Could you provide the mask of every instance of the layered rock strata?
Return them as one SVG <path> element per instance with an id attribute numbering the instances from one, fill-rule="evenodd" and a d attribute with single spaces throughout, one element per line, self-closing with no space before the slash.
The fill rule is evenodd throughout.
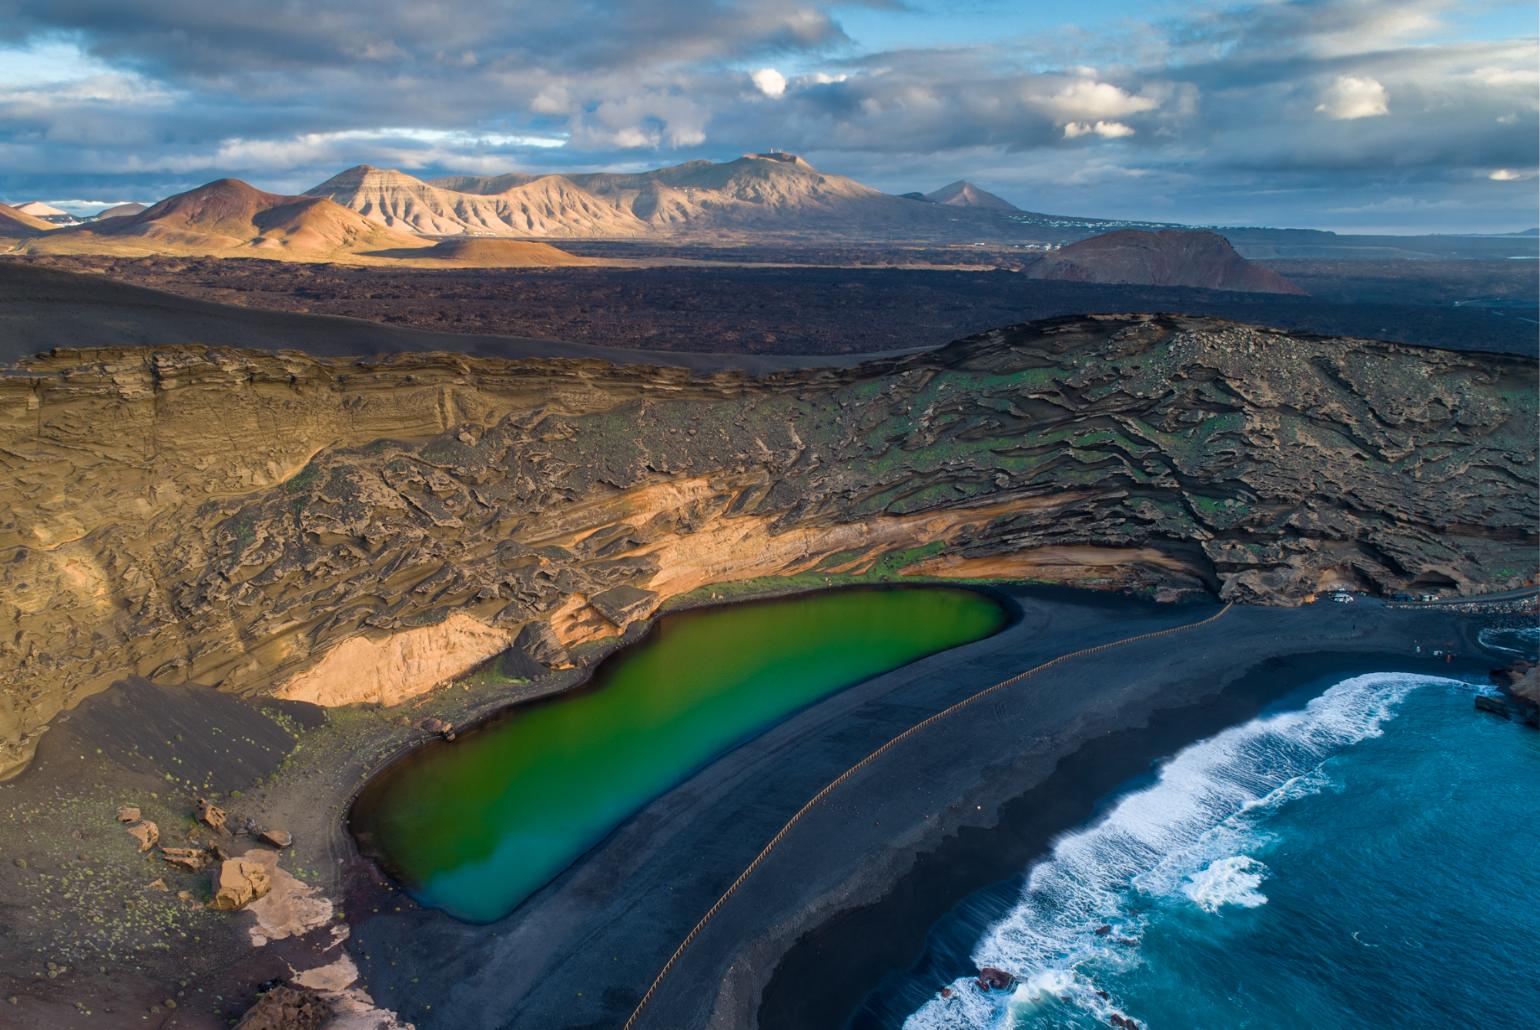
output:
<path id="1" fill-rule="evenodd" d="M 1027 578 L 1108 587 L 1213 591 L 1234 600 L 1292 604 L 1325 587 L 1475 592 L 1517 585 L 1535 574 L 1536 363 L 1529 359 L 1297 336 L 1203 318 L 1119 316 L 1061 320 L 994 331 L 925 355 L 855 367 L 753 376 L 565 361 L 513 362 L 428 353 L 357 362 L 190 347 L 53 352 L 0 379 L 0 770 L 19 769 L 48 720 L 83 697 L 131 675 L 325 703 L 396 703 L 431 689 L 523 639 L 545 664 L 565 663 L 571 646 L 615 634 L 669 598 L 713 583 L 805 573 Z"/>

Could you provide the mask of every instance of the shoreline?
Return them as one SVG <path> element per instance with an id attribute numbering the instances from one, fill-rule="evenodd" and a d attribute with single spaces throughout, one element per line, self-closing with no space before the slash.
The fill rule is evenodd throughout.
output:
<path id="1" fill-rule="evenodd" d="M 791 813 L 873 747 L 970 693 L 1058 654 L 1204 618 L 1221 607 L 1211 599 L 1179 604 L 1069 587 L 945 582 L 1006 597 L 1013 621 L 993 636 L 924 658 L 817 701 L 721 756 L 640 811 L 505 919 L 476 927 L 419 906 L 359 851 L 345 821 L 353 798 L 375 773 L 433 737 L 415 727 L 427 715 L 471 725 L 534 699 L 581 687 L 610 655 L 643 637 L 657 620 L 579 652 L 580 667 L 530 682 L 474 677 L 397 708 L 356 707 L 319 712 L 308 705 L 243 699 L 206 688 L 127 684 L 90 699 L 46 735 L 35 765 L 1 787 L 0 837 L 12 826 L 0 886 L 13 905 L 9 925 L 31 928 L 7 949 L 0 987 L 21 999 L 7 1014 L 21 1027 L 75 1026 L 76 1003 L 133 1017 L 174 994 L 177 1027 L 222 1027 L 249 1006 L 258 982 L 335 961 L 339 929 L 375 1003 L 424 1029 L 466 1026 L 619 1026 L 676 944 Z M 1201 700 L 1207 692 L 1167 676 L 1166 663 L 1189 681 L 1265 651 L 1311 651 L 1330 639 L 1356 641 L 1347 650 L 1411 650 L 1412 642 L 1463 639 L 1459 651 L 1478 655 L 1473 630 L 1491 621 L 1449 612 L 1390 612 L 1377 601 L 1349 606 L 1239 609 L 1215 625 L 1136 654 L 1117 650 L 1063 664 L 1050 675 L 1015 686 L 950 727 L 912 741 L 839 791 L 731 901 L 670 978 L 640 1027 L 749 1026 L 777 968 L 799 939 L 840 914 L 882 901 L 924 854 L 958 832 L 988 831 L 1009 801 L 1051 773 L 1063 757 L 1119 729 L 1136 744 L 1151 712 Z M 299 938 L 253 949 L 250 916 L 210 915 L 144 890 L 154 876 L 202 892 L 208 879 L 175 872 L 153 857 L 135 854 L 112 816 L 116 804 L 141 803 L 167 836 L 192 826 L 184 806 L 208 778 L 235 820 L 250 817 L 294 833 L 282 866 L 337 905 L 337 923 Z M 140 974 L 131 985 L 95 976 L 96 959 L 65 954 L 122 895 L 124 929 L 174 915 L 185 934 L 135 958 Z M 95 888 L 86 907 L 60 906 L 41 887 L 85 875 Z M 35 954 L 70 966 L 58 979 L 34 971 Z M 672 610 L 742 602 L 696 593 Z M 828 587 L 801 583 L 766 596 Z M 143 925 L 137 942 L 159 939 Z"/>
<path id="2" fill-rule="evenodd" d="M 376 997 L 422 1027 L 459 1025 L 619 1025 L 674 946 L 790 813 L 828 781 L 828 767 L 844 768 L 884 738 L 968 693 L 1055 654 L 1197 619 L 1217 611 L 1216 605 L 1159 606 L 1133 599 L 1026 588 L 1012 592 L 1022 600 L 1024 617 L 1011 631 L 906 666 L 821 702 L 725 756 L 640 812 L 576 864 L 501 922 L 473 928 L 416 906 L 387 888 L 373 895 L 379 910 L 355 922 L 365 978 Z M 1335 639 L 1349 652 L 1409 653 L 1417 635 L 1435 639 L 1463 618 L 1391 611 L 1366 601 L 1353 611 L 1245 609 L 1182 640 L 1178 672 L 1215 677 L 1207 686 L 1179 685 L 1147 655 L 1115 651 L 1064 664 L 1014 702 L 1010 691 L 987 709 L 863 774 L 796 833 L 695 943 L 653 1002 L 640 1026 L 751 1026 L 761 993 L 783 954 L 828 916 L 876 901 L 927 849 L 963 828 L 994 825 L 1000 805 L 1050 773 L 1066 753 L 1119 728 L 1138 734 L 1152 712 L 1201 701 L 1235 678 L 1214 670 L 1240 654 L 1309 652 Z M 1066 699 L 1064 683 L 1086 680 L 1087 662 L 1110 663 L 1129 679 Z M 875 820 L 851 822 L 869 804 Z M 1023 748 L 1021 730 L 1032 730 L 1031 746 Z"/>
<path id="3" fill-rule="evenodd" d="M 1263 660 L 1209 699 L 1154 712 L 1144 725 L 1127 727 L 1088 741 L 1060 760 L 1042 781 L 1002 805 L 999 823 L 989 829 L 965 829 L 918 856 L 914 865 L 876 901 L 838 913 L 799 937 L 782 956 L 765 986 L 755 1017 L 759 1030 L 788 1030 L 811 1026 L 865 1030 L 890 1030 L 901 1025 L 895 1009 L 912 1010 L 934 995 L 909 991 L 887 1008 L 872 1005 L 888 992 L 910 987 L 931 937 L 969 921 L 957 911 L 982 901 L 1009 906 L 1034 863 L 1048 856 L 1056 839 L 1093 823 L 1122 797 L 1147 781 L 1158 764 L 1181 750 L 1283 705 L 1290 709 L 1350 676 L 1407 666 L 1403 656 L 1388 654 L 1322 653 Z M 946 946 L 967 952 L 975 942 L 949 938 Z M 1452 671 L 1441 665 L 1438 670 L 1450 676 L 1472 672 L 1473 664 Z"/>

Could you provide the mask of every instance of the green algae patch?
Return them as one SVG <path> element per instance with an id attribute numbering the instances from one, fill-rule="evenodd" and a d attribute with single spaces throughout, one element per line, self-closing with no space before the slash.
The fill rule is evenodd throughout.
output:
<path id="1" fill-rule="evenodd" d="M 805 706 L 851 685 L 931 654 L 990 635 L 1007 623 L 1008 613 L 986 593 L 953 587 L 844 589 L 665 615 L 645 640 L 602 663 L 589 686 L 556 698 L 524 705 L 451 743 L 428 745 L 385 770 L 366 787 L 353 809 L 352 828 L 362 844 L 422 902 L 469 922 L 489 922 L 505 915 L 644 805 L 723 752 Z"/>

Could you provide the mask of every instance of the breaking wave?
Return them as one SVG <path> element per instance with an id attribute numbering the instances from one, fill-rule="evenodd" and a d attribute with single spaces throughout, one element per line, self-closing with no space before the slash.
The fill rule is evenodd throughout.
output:
<path id="1" fill-rule="evenodd" d="M 1269 816 L 1284 804 L 1334 787 L 1323 766 L 1333 755 L 1380 733 L 1405 698 L 1418 687 L 1436 684 L 1468 691 L 1476 688 L 1457 680 L 1400 673 L 1370 673 L 1339 682 L 1299 710 L 1263 716 L 1184 749 L 1161 768 L 1155 783 L 1124 796 L 1098 823 L 1058 839 L 1049 857 L 1033 866 L 1016 907 L 984 933 L 972 956 L 977 965 L 1003 968 L 1018 979 L 1013 992 L 984 992 L 967 976 L 954 981 L 950 998 L 936 997 L 908 1018 L 905 1030 L 964 1030 L 1011 1025 L 1042 1007 L 1056 1007 L 1064 1017 L 1076 1010 L 1104 1025 L 1117 1018 L 1138 1021 L 1096 983 L 1096 973 L 1128 968 L 1139 961 L 1139 942 L 1151 912 L 1186 908 L 1190 919 L 1209 919 L 1264 905 L 1267 868 L 1255 855 L 1270 843 Z"/>

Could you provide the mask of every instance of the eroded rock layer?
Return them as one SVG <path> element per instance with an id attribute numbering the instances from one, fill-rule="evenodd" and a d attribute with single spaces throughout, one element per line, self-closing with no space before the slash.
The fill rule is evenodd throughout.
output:
<path id="1" fill-rule="evenodd" d="M 335 704 L 404 701 L 525 639 L 541 641 L 541 660 L 563 662 L 569 646 L 613 634 L 671 597 L 715 582 L 812 572 L 1030 578 L 1103 586 L 1215 590 L 1225 598 L 1289 604 L 1324 586 L 1475 591 L 1515 586 L 1535 573 L 1535 361 L 1344 339 L 1305 338 L 1202 318 L 1121 316 L 1064 320 L 995 331 L 916 358 L 758 378 L 574 361 L 520 362 L 425 354 L 355 362 L 199 348 L 56 352 L 0 378 L 0 492 L 0 769 L 18 769 L 46 721 L 81 698 L 129 675 Z"/>

